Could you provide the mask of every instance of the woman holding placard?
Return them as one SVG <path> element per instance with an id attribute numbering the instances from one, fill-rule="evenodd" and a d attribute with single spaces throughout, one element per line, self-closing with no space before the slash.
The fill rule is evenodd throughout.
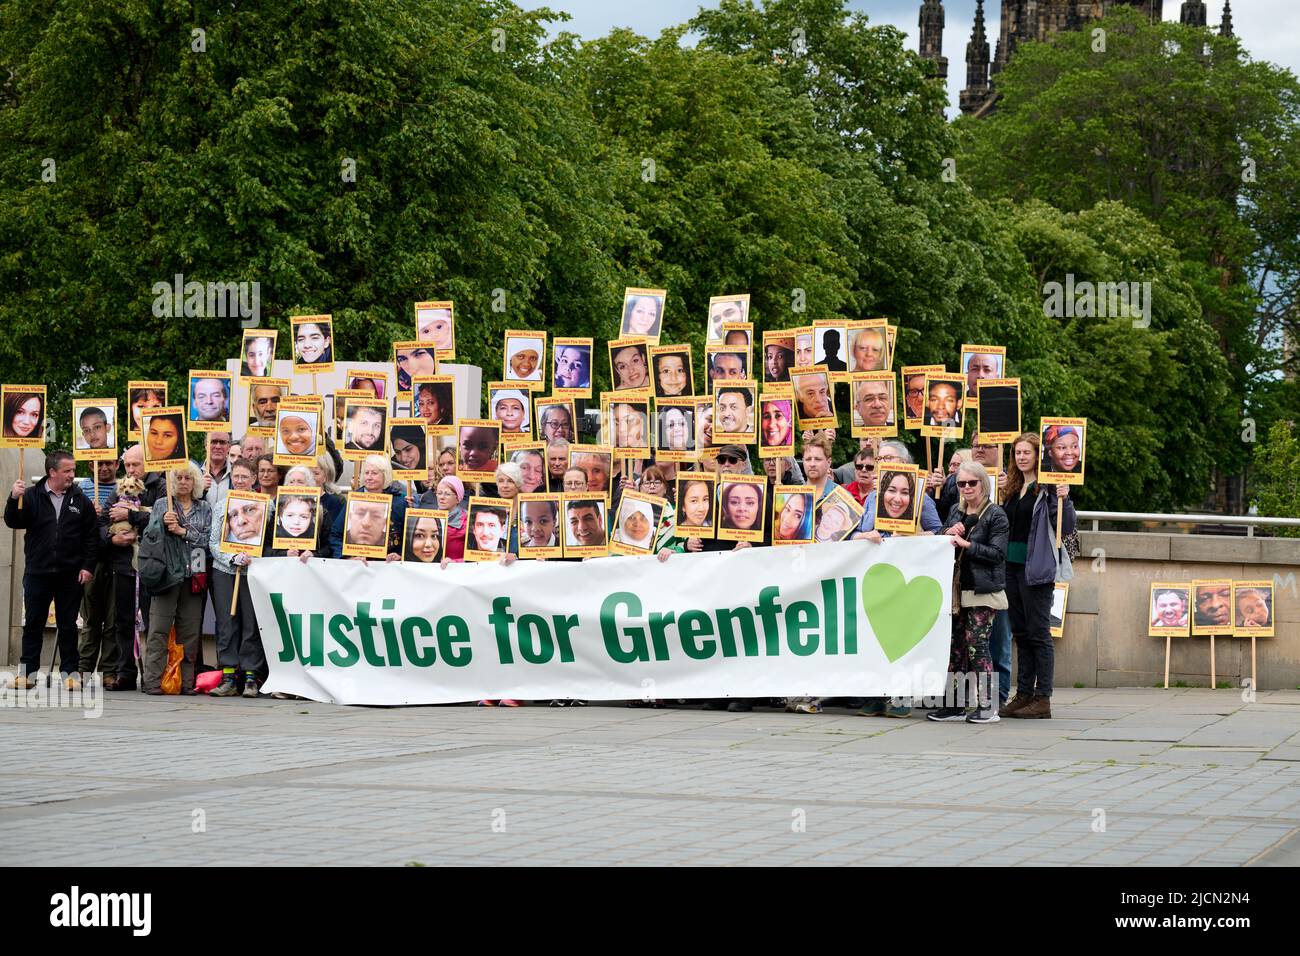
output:
<path id="1" fill-rule="evenodd" d="M 1056 576 L 1057 553 L 1053 537 L 1058 511 L 1063 508 L 1062 525 L 1065 534 L 1075 530 L 1075 513 L 1067 485 L 1039 485 L 1040 439 L 1035 433 L 1022 433 L 1012 444 L 1013 465 L 1002 499 L 1009 523 L 1006 584 L 1012 634 L 1017 650 L 1017 692 L 998 713 L 1003 717 L 1049 719 L 1054 667 L 1054 646 L 1050 631 L 1050 612 Z M 1070 464 L 1069 459 L 1053 464 Z"/>
<path id="2" fill-rule="evenodd" d="M 209 503 L 196 495 L 202 485 L 202 475 L 196 464 L 188 462 L 183 467 L 166 472 L 167 495 L 154 502 L 149 523 L 159 522 L 167 534 L 181 538 L 186 548 L 185 576 L 177 585 L 152 595 L 148 631 L 143 656 L 143 674 L 144 692 L 151 695 L 163 695 L 161 683 L 168 654 L 168 637 L 173 626 L 184 653 L 181 668 L 181 694 L 194 695 L 195 668 L 199 647 L 206 588 L 194 589 L 192 552 L 196 550 L 206 553 L 211 527 L 211 513 Z"/>
<path id="3" fill-rule="evenodd" d="M 959 681 L 972 672 L 976 679 L 977 708 L 968 714 L 966 707 L 953 704 L 927 714 L 927 719 L 939 721 L 965 720 L 972 723 L 997 722 L 999 716 L 992 686 L 993 665 L 989 650 L 989 643 L 996 611 L 1008 607 L 1005 589 L 1008 524 L 1006 513 L 988 498 L 988 474 L 981 464 L 967 461 L 956 473 L 959 501 L 949 516 L 945 530 L 958 552 L 954 599 L 953 632 L 948 672 Z"/>
<path id="4" fill-rule="evenodd" d="M 221 681 L 208 695 L 216 697 L 238 697 L 251 682 L 252 690 L 247 696 L 256 698 L 259 679 L 266 666 L 246 574 L 238 575 L 240 595 L 231 614 L 232 600 L 238 569 L 247 567 L 253 558 L 247 554 L 223 552 L 220 546 L 222 531 L 221 513 L 212 523 L 209 539 L 209 550 L 212 557 L 212 584 L 217 653 L 217 662 L 223 673 Z M 255 481 L 255 464 L 246 460 L 238 460 L 232 464 L 230 471 L 230 491 L 253 491 Z"/>

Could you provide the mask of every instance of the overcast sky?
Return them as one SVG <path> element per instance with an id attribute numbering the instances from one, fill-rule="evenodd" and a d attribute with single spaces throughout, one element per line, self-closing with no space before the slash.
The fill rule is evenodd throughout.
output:
<path id="1" fill-rule="evenodd" d="M 546 6 L 569 13 L 573 19 L 562 27 L 589 39 L 601 37 L 615 27 L 628 27 L 646 36 L 655 36 L 664 28 L 689 20 L 701 7 L 714 5 L 696 0 L 654 0 L 650 2 L 629 2 L 625 0 L 547 0 Z M 1300 0 L 1236 0 L 1232 3 L 1235 32 L 1254 59 L 1269 60 L 1300 74 Z M 945 0 L 946 22 L 943 48 L 949 62 L 950 118 L 956 115 L 958 92 L 965 83 L 965 48 L 972 30 L 976 0 Z M 920 0 L 849 0 L 851 9 L 866 13 L 872 22 L 893 25 L 907 32 L 909 49 L 916 49 Z M 986 24 L 992 54 L 995 49 L 1002 0 L 985 0 Z M 1163 0 L 1164 19 L 1177 21 L 1182 0 Z M 1209 21 L 1217 26 L 1222 15 L 1223 0 L 1207 0 Z M 531 6 L 526 0 L 516 0 L 524 6 Z"/>

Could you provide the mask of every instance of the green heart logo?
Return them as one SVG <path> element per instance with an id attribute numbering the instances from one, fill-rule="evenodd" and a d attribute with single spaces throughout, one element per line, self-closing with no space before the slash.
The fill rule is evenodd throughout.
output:
<path id="1" fill-rule="evenodd" d="M 875 636 L 891 664 L 896 662 L 914 648 L 925 636 L 938 618 L 942 604 L 942 588 L 935 578 L 922 575 L 907 583 L 899 569 L 889 563 L 879 563 L 872 566 L 863 577 L 861 595 L 863 607 Z"/>

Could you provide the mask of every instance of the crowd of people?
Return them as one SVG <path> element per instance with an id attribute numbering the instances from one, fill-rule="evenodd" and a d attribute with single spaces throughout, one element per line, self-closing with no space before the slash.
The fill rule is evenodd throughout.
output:
<path id="1" fill-rule="evenodd" d="M 429 453 L 425 481 L 394 481 L 394 470 L 410 472 L 419 436 L 395 433 L 402 441 L 352 462 L 353 485 L 340 484 L 346 462 L 329 434 L 313 465 L 279 466 L 261 435 L 206 431 L 203 460 L 165 471 L 146 471 L 142 445 L 130 446 L 119 459 L 91 462 L 96 476 L 76 481 L 74 455 L 59 449 L 45 455 L 45 477 L 31 485 L 15 481 L 5 506 L 5 524 L 26 531 L 25 612 L 18 689 L 34 683 L 50 604 L 55 607 L 59 675 L 71 689 L 88 673 L 103 672 L 104 689 L 160 695 L 171 633 L 182 649 L 180 694 L 195 695 L 199 673 L 212 669 L 203 659 L 200 630 L 209 603 L 215 623 L 217 682 L 212 697 L 258 697 L 269 672 L 244 568 L 260 560 L 414 561 L 444 566 L 487 551 L 510 565 L 529 547 L 573 561 L 560 542 L 597 549 L 613 541 L 666 562 L 698 553 L 800 542 L 859 541 L 862 547 L 885 547 L 901 532 L 876 529 L 876 519 L 914 520 L 914 534 L 944 536 L 955 551 L 949 685 L 975 687 L 975 700 L 949 699 L 926 718 L 974 722 L 1051 717 L 1053 662 L 1050 613 L 1058 560 L 1058 511 L 1067 536 L 1075 527 L 1068 485 L 1039 484 L 1039 466 L 1052 463 L 1035 432 L 1020 433 L 1004 450 L 979 438 L 910 484 L 889 467 L 913 464 L 908 444 L 896 438 L 861 438 L 849 454 L 839 455 L 836 428 L 804 429 L 792 456 L 750 457 L 758 444 L 702 442 L 693 462 L 658 456 L 620 463 L 583 451 L 567 404 L 535 407 L 541 446 L 476 456 L 473 429 L 461 429 L 459 447 Z M 745 712 L 764 702 L 811 715 L 833 703 L 854 705 L 865 716 L 908 717 L 913 707 L 906 699 L 794 697 L 771 702 L 732 697 L 701 702 L 705 708 Z M 645 384 L 644 354 L 637 350 L 611 353 L 613 380 Z M 555 384 L 590 376 L 577 355 L 556 351 Z M 863 417 L 884 421 L 882 389 L 862 389 Z M 657 384 L 675 386 L 680 358 L 661 354 Z M 874 364 L 885 347 L 883 333 L 852 354 Z M 791 427 L 789 405 L 760 427 L 776 434 Z M 688 425 L 670 420 L 670 451 L 681 450 Z M 533 372 L 532 343 L 516 348 L 517 367 Z M 257 542 L 257 556 L 222 548 L 224 541 Z M 749 532 L 742 541 L 702 531 L 716 527 Z M 564 492 L 563 503 L 519 497 L 542 492 Z M 480 475 L 491 461 L 493 481 L 466 479 L 466 465 Z M 797 345 L 776 357 L 785 372 L 797 358 Z M 776 509 L 778 486 L 809 486 L 811 493 L 783 494 Z M 370 557 L 346 557 L 349 543 L 368 546 Z M 226 503 L 232 492 L 266 494 L 268 507 L 237 494 Z M 1014 696 L 1010 682 L 1012 646 L 1018 655 Z M 600 494 L 604 507 L 583 505 L 586 492 Z M 645 430 L 649 422 L 630 418 L 621 427 Z M 795 396 L 824 409 L 823 395 Z M 177 440 L 145 432 L 143 442 Z M 477 704 L 516 706 L 509 698 Z M 506 397 L 526 407 L 527 393 Z"/>

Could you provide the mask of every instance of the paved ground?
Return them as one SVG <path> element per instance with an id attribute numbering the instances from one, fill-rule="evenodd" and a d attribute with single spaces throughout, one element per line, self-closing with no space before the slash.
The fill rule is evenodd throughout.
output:
<path id="1" fill-rule="evenodd" d="M 1059 690 L 1051 721 L 1011 721 L 985 726 L 857 717 L 847 710 L 805 717 L 760 709 L 748 715 L 616 707 L 489 709 L 464 707 L 350 708 L 311 703 L 108 695 L 102 718 L 85 720 L 80 711 L 0 709 L 0 752 L 11 771 L 0 777 L 0 846 L 41 844 L 41 864 L 387 864 L 508 863 L 899 864 L 1300 865 L 1300 692 L 1263 692 L 1249 705 L 1231 690 Z M 53 833 L 77 833 L 76 841 L 42 839 Z"/>

